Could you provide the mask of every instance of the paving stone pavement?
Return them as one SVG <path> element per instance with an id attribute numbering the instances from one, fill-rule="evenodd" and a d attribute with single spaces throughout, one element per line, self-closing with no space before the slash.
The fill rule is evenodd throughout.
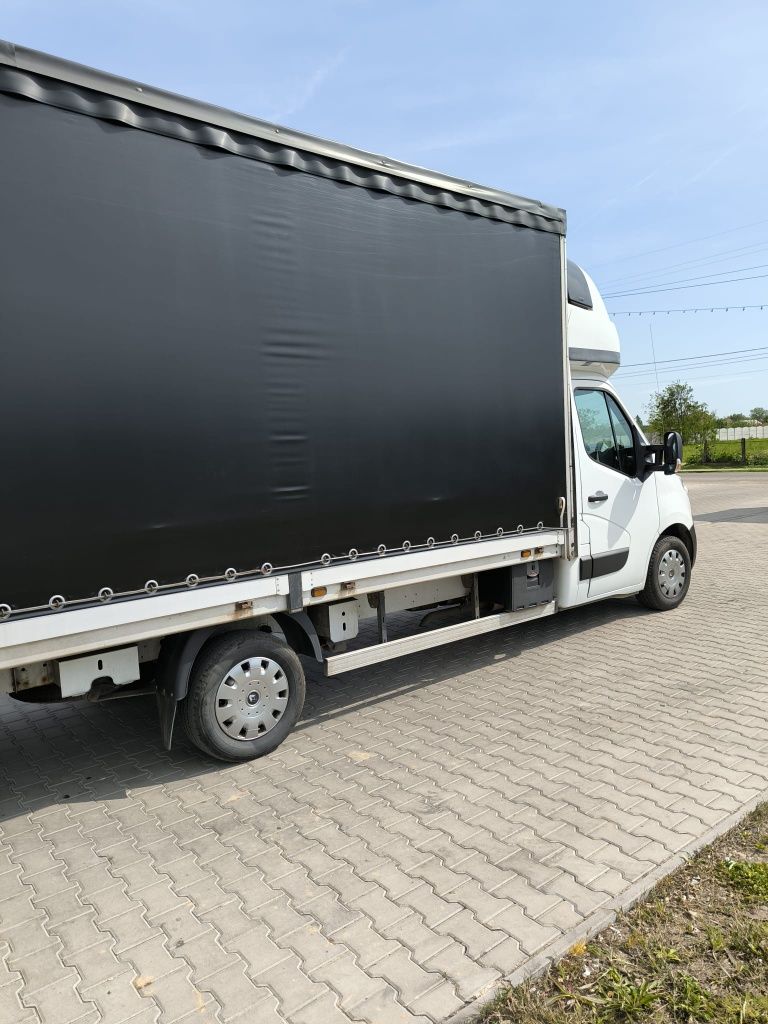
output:
<path id="1" fill-rule="evenodd" d="M 306 713 L 297 730 L 273 756 L 245 766 L 221 766 L 202 759 L 179 738 L 172 753 L 161 751 L 153 702 L 147 698 L 94 705 L 25 706 L 0 697 L 0 1020 L 5 1024 L 147 1024 L 181 1022 L 425 1024 L 442 1020 L 581 926 L 768 789 L 768 474 L 687 477 L 697 513 L 700 551 L 691 592 L 681 610 L 663 616 L 642 611 L 633 601 L 608 602 L 327 681 L 311 669 Z"/>

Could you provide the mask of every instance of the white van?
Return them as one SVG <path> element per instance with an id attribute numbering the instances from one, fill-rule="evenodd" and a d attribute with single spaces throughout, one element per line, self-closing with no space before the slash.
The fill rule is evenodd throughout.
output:
<path id="1" fill-rule="evenodd" d="M 287 736 L 302 711 L 305 685 L 301 657 L 316 659 L 330 676 L 490 631 L 526 623 L 597 599 L 636 594 L 649 610 L 673 610 L 685 598 L 697 553 L 689 499 L 680 477 L 681 438 L 671 431 L 662 445 L 650 445 L 610 383 L 620 361 L 619 337 L 592 280 L 565 257 L 565 213 L 556 207 L 343 146 L 0 42 L 0 223 L 4 224 L 2 273 L 4 442 L 0 454 L 0 691 L 27 702 L 156 694 L 164 743 L 169 747 L 178 711 L 194 744 L 215 757 L 236 762 L 269 753 Z"/>

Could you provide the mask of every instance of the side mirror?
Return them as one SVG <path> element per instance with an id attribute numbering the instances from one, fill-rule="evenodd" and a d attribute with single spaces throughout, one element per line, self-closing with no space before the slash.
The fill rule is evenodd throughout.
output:
<path id="1" fill-rule="evenodd" d="M 674 431 L 667 431 L 664 436 L 664 471 L 665 475 L 673 475 L 679 471 L 682 463 L 683 447 L 683 443 L 681 433 Z"/>
<path id="2" fill-rule="evenodd" d="M 643 443 L 638 433 L 635 433 L 635 443 L 634 443 L 636 467 L 636 476 L 641 482 L 646 480 L 654 471 L 662 468 L 660 464 L 661 458 L 660 447 Z"/>

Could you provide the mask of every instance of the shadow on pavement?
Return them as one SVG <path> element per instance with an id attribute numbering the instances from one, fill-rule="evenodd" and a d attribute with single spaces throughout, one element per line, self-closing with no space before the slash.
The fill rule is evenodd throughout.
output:
<path id="1" fill-rule="evenodd" d="M 130 789 L 197 781 L 231 767 L 203 756 L 187 741 L 178 723 L 171 752 L 162 748 L 154 697 L 145 696 L 99 703 L 81 701 L 52 704 L 25 704 L 0 696 L 0 821 L 63 803 L 84 803 L 124 797 Z M 647 614 L 632 600 L 612 600 L 566 612 L 525 625 L 469 639 L 329 679 L 316 662 L 305 660 L 307 695 L 303 716 L 296 728 L 298 733 L 409 692 L 414 692 L 462 674 L 481 670 L 516 657 L 522 651 L 568 641 L 569 637 L 612 621 Z M 268 773 L 269 756 L 260 763 Z"/>
<path id="2" fill-rule="evenodd" d="M 695 522 L 725 523 L 749 523 L 768 524 L 768 507 L 749 507 L 745 508 L 732 508 L 694 515 Z"/>
<path id="3" fill-rule="evenodd" d="M 556 615 L 523 625 L 456 642 L 328 679 L 318 664 L 312 661 L 304 661 L 307 678 L 307 695 L 304 713 L 295 731 L 307 730 L 320 722 L 338 718 L 358 710 L 380 704 L 395 696 L 413 692 L 458 676 L 493 666 L 516 657 L 523 651 L 567 641 L 569 637 L 620 619 L 650 614 L 631 599 L 615 599 L 560 612 Z M 403 684 L 404 665 L 409 665 L 411 682 Z"/>

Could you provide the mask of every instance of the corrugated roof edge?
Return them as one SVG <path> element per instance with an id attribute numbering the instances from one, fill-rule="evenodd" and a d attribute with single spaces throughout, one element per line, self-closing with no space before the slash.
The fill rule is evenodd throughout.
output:
<path id="1" fill-rule="evenodd" d="M 265 122 L 255 118 L 144 85 L 40 52 L 0 40 L 0 70 L 6 72 L 0 79 L 0 90 L 120 123 L 282 165 L 470 213 L 559 234 L 565 234 L 565 212 L 559 208 L 466 181 Z M 181 123 L 175 132 L 169 118 L 142 115 L 142 111 L 157 111 L 188 122 L 198 122 L 197 130 Z M 65 92 L 46 87 L 45 79 L 72 87 Z M 260 147 L 237 139 L 245 135 L 265 143 Z M 113 98 L 121 103 L 97 103 L 97 96 Z M 302 159 L 300 154 L 311 154 L 316 159 Z"/>

